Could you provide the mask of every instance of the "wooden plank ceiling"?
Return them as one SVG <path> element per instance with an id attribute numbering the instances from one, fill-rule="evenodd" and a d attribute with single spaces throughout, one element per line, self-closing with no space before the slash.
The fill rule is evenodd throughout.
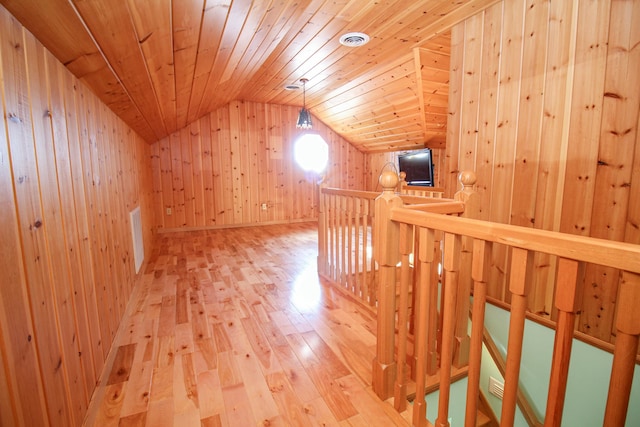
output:
<path id="1" fill-rule="evenodd" d="M 493 3 L 497 0 L 443 1 L 390 0 L 386 1 L 334 0 L 0 0 L 3 5 L 50 50 L 67 68 L 88 85 L 117 114 L 150 143 L 178 130 L 207 113 L 235 100 L 240 100 L 302 106 L 302 91 L 285 90 L 285 86 L 298 83 L 301 78 L 308 78 L 306 103 L 311 112 L 363 152 L 370 152 L 444 146 L 446 125 L 450 40 L 448 28 Z M 339 36 L 354 31 L 367 33 L 372 41 L 361 47 L 346 47 L 339 43 Z"/>

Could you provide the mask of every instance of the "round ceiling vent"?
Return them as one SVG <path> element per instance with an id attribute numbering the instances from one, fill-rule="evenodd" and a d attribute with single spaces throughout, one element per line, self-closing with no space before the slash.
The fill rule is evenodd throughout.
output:
<path id="1" fill-rule="evenodd" d="M 361 46 L 369 42 L 370 38 L 367 34 L 362 33 L 358 32 L 353 32 L 342 35 L 340 38 L 340 43 L 345 46 L 350 47 L 356 47 Z"/>

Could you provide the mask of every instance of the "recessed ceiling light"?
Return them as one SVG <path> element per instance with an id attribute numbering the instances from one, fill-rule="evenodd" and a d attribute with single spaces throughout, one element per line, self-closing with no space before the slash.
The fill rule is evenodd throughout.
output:
<path id="1" fill-rule="evenodd" d="M 369 42 L 370 38 L 368 35 L 360 32 L 353 32 L 342 35 L 339 40 L 342 45 L 349 47 L 356 47 L 361 46 Z"/>
<path id="2" fill-rule="evenodd" d="M 295 90 L 299 90 L 301 87 L 299 85 L 293 84 L 289 84 L 291 85 L 287 85 L 283 88 L 286 90 L 291 90 L 291 91 Z"/>

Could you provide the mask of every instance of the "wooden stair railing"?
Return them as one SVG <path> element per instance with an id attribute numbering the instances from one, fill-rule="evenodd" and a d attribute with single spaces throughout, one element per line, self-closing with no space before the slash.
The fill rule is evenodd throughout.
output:
<path id="1" fill-rule="evenodd" d="M 371 307 L 377 306 L 377 277 L 379 273 L 372 256 L 376 249 L 373 237 L 375 216 L 374 201 L 381 193 L 330 188 L 321 183 L 319 198 L 318 239 L 318 270 L 319 274 L 346 290 L 362 302 Z M 426 197 L 415 195 L 391 193 L 394 198 L 399 197 L 402 204 L 420 209 L 426 208 L 434 212 L 460 212 L 462 205 L 453 199 L 444 199 L 440 190 L 430 188 L 428 194 L 439 197 Z"/>
<path id="2" fill-rule="evenodd" d="M 374 256 L 379 268 L 377 323 L 378 342 L 373 367 L 372 389 L 384 400 L 396 394 L 398 409 L 403 408 L 400 396 L 406 396 L 406 388 L 408 368 L 406 364 L 407 347 L 408 299 L 403 293 L 411 288 L 415 290 L 414 318 L 416 327 L 414 356 L 416 360 L 422 359 L 431 361 L 426 367 L 416 363 L 416 367 L 425 371 L 416 370 L 416 387 L 424 387 L 424 375 L 434 373 L 436 357 L 435 348 L 435 329 L 423 328 L 424 322 L 415 320 L 418 313 L 433 324 L 436 316 L 437 284 L 427 287 L 414 286 L 412 276 L 409 271 L 409 257 L 411 253 L 417 254 L 416 268 L 420 277 L 428 276 L 436 281 L 439 259 L 435 260 L 436 235 L 429 236 L 428 241 L 416 247 L 414 242 L 422 236 L 413 229 L 401 232 L 399 225 L 388 219 L 393 208 L 403 207 L 405 202 L 414 203 L 406 208 L 418 212 L 431 212 L 441 214 L 470 214 L 469 209 L 477 201 L 472 188 L 475 183 L 475 175 L 471 172 L 461 174 L 462 190 L 452 199 L 417 199 L 413 196 L 397 195 L 398 177 L 393 171 L 383 171 L 379 180 L 384 192 L 375 200 L 375 245 Z M 456 340 L 455 355 L 466 352 L 466 331 L 469 319 L 463 316 L 443 323 L 443 329 L 449 326 L 456 331 L 465 330 Z M 396 305 L 396 274 L 399 263 L 401 267 L 400 300 Z M 401 356 L 395 361 L 394 356 L 396 343 Z M 457 283 L 455 273 L 444 279 Z M 396 324 L 399 337 L 395 340 Z M 421 341 L 427 335 L 429 340 Z"/>
<path id="3" fill-rule="evenodd" d="M 469 267 L 474 286 L 473 321 L 470 341 L 468 391 L 465 426 L 475 425 L 481 356 L 483 321 L 490 255 L 494 245 L 506 245 L 511 251 L 508 288 L 511 295 L 511 308 L 501 425 L 512 425 L 515 417 L 527 297 L 532 282 L 532 258 L 535 252 L 557 257 L 555 306 L 559 313 L 556 331 L 544 426 L 559 426 L 562 419 L 575 317 L 579 307 L 584 265 L 590 263 L 620 270 L 619 307 L 616 323 L 617 336 L 603 425 L 624 425 L 627 412 L 640 331 L 640 249 L 638 245 L 617 242 L 431 213 L 401 207 L 392 201 L 384 200 L 376 212 L 379 220 L 389 219 L 385 225 L 378 223 L 376 229 L 380 234 L 376 238 L 387 242 L 378 262 L 387 267 L 388 272 L 381 276 L 380 289 L 387 289 L 389 280 L 395 285 L 395 264 L 401 262 L 401 282 L 411 275 L 402 274 L 408 251 L 407 238 L 410 234 L 418 237 L 417 251 L 421 285 L 416 287 L 416 399 L 413 405 L 413 425 L 426 426 L 423 379 L 426 373 L 427 355 L 426 331 L 435 326 L 426 313 L 433 289 L 430 272 L 437 267 L 439 260 L 434 259 L 432 249 L 435 233 L 444 233 L 443 323 L 440 362 L 440 399 L 435 426 L 448 426 L 448 404 L 450 371 L 457 352 L 463 347 L 453 345 L 458 341 L 456 323 L 461 317 L 459 299 L 458 286 L 463 271 L 464 241 L 471 242 Z M 402 399 L 406 368 L 396 365 L 405 363 L 404 343 L 397 342 L 401 358 L 393 358 L 394 348 L 393 332 L 395 312 L 378 310 L 378 325 L 379 339 L 373 376 L 374 390 L 382 400 L 394 395 Z M 396 302 L 383 302 L 382 298 L 395 298 L 395 293 L 380 291 L 380 307 L 394 307 Z M 399 410 L 405 405 L 393 402 Z M 389 179 L 386 185 L 390 188 L 393 180 Z M 402 311 L 406 309 L 404 301 L 400 305 Z M 399 313 L 403 323 L 406 318 L 404 314 Z M 401 283 L 401 288 L 407 289 L 407 283 Z M 386 206 L 390 212 L 381 212 Z"/>

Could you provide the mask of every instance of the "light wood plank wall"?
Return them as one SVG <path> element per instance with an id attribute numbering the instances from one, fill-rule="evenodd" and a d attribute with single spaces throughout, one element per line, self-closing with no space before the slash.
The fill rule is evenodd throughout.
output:
<path id="1" fill-rule="evenodd" d="M 250 102 L 234 101 L 196 121 L 152 145 L 152 167 L 158 229 L 174 229 L 220 227 L 313 220 L 317 218 L 318 194 L 317 177 L 305 174 L 295 163 L 293 157 L 293 143 L 301 133 L 295 126 L 299 109 L 295 107 Z M 362 190 L 364 183 L 364 155 L 314 117 L 313 132 L 323 136 L 329 147 L 329 165 L 327 171 L 328 186 Z M 266 210 L 261 209 L 262 204 L 268 205 Z"/>
<path id="2" fill-rule="evenodd" d="M 135 277 L 128 211 L 141 205 L 145 247 L 151 249 L 153 217 L 150 147 L 107 108 L 4 9 L 0 9 L 0 164 L 0 425 L 23 426 L 63 426 L 80 425 L 132 290 Z"/>
<path id="3" fill-rule="evenodd" d="M 580 1 L 516 0 L 500 2 L 453 28 L 446 172 L 448 194 L 452 191 L 455 171 L 471 168 L 477 172 L 482 219 L 640 244 L 640 149 L 638 128 L 640 95 L 640 1 Z M 615 272 L 588 268 L 586 272 L 579 329 L 603 340 L 612 340 L 619 275 Z M 538 312 L 550 312 L 553 293 L 545 287 L 546 277 L 555 273 L 555 260 L 539 256 L 535 262 L 536 275 L 528 308 Z M 494 250 L 490 294 L 503 299 L 508 254 L 503 250 Z"/>
<path id="4" fill-rule="evenodd" d="M 389 168 L 392 164 L 398 170 L 398 155 L 406 153 L 411 151 L 399 151 L 395 152 L 371 153 L 365 154 L 365 191 L 376 191 L 383 192 L 378 180 L 380 174 L 385 167 Z M 446 163 L 445 149 L 439 148 L 432 148 L 432 159 L 434 166 L 434 187 L 444 187 L 445 180 L 443 174 Z"/>

